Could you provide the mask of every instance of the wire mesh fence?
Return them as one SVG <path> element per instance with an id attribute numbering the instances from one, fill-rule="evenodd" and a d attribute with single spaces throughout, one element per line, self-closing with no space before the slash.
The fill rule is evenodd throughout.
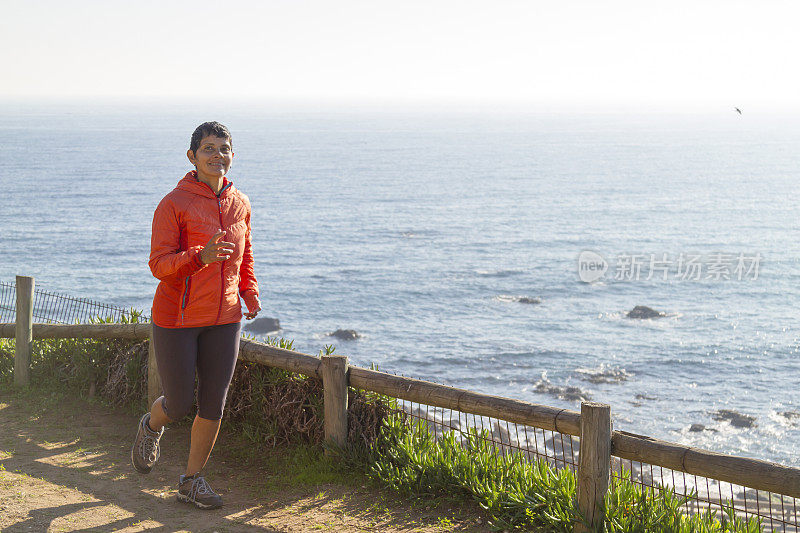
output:
<path id="1" fill-rule="evenodd" d="M 150 320 L 145 314 L 133 309 L 126 309 L 84 298 L 79 298 L 57 293 L 50 292 L 39 289 L 34 289 L 34 300 L 32 312 L 34 322 L 40 322 L 66 324 L 85 323 L 97 318 L 109 319 L 113 322 L 127 322 L 135 315 L 142 320 Z M 0 322 L 16 322 L 16 283 L 10 282 L 0 282 Z"/>
<path id="2" fill-rule="evenodd" d="M 556 469 L 567 468 L 577 473 L 579 446 L 579 438 L 563 433 L 518 424 L 495 418 L 431 406 L 405 400 L 398 400 L 398 412 L 403 413 L 415 422 L 423 422 L 435 437 L 439 438 L 448 432 L 455 432 L 458 439 L 464 441 L 470 429 L 475 429 L 480 438 L 490 444 L 499 455 L 517 454 L 530 461 L 543 460 Z"/>
<path id="3" fill-rule="evenodd" d="M 745 521 L 753 519 L 761 522 L 761 531 L 778 532 L 800 532 L 800 516 L 796 498 L 759 490 L 710 478 L 693 475 L 651 464 L 612 457 L 611 479 L 626 479 L 643 491 L 650 489 L 666 489 L 683 499 L 682 510 L 688 515 L 710 513 L 722 522 L 734 516 Z M 572 435 L 514 423 L 503 420 L 397 399 L 398 411 L 408 418 L 411 424 L 421 422 L 437 439 L 452 431 L 463 444 L 471 427 L 500 454 L 516 453 L 530 461 L 544 461 L 555 469 L 566 468 L 577 474 L 580 450 L 580 438 Z"/>
<path id="4" fill-rule="evenodd" d="M 16 318 L 16 284 L 14 283 L 0 282 L 0 322 L 14 322 Z"/>
<path id="5" fill-rule="evenodd" d="M 733 516 L 746 520 L 755 519 L 761 522 L 762 531 L 777 532 L 800 532 L 800 518 L 796 498 L 751 488 L 642 462 L 612 457 L 612 478 L 619 480 L 626 479 L 643 490 L 665 488 L 684 499 L 683 508 L 687 514 L 696 514 L 710 512 L 722 521 Z"/>

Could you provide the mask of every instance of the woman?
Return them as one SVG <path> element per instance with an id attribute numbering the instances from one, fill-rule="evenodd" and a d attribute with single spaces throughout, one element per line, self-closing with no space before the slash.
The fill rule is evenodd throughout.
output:
<path id="1" fill-rule="evenodd" d="M 204 509 L 219 508 L 222 504 L 222 498 L 213 491 L 201 474 L 216 440 L 228 389 L 238 354 L 242 313 L 240 296 L 247 306 L 246 319 L 253 319 L 261 309 L 257 282 L 254 275 L 250 225 L 251 208 L 248 197 L 236 189 L 226 176 L 233 159 L 232 138 L 227 128 L 216 122 L 205 122 L 194 131 L 187 156 L 195 168 L 180 180 L 176 188 L 162 199 L 154 214 L 149 265 L 154 276 L 160 280 L 152 307 L 153 339 L 158 368 L 164 393 L 141 418 L 132 451 L 132 464 L 138 472 L 148 473 L 160 457 L 159 440 L 167 423 L 180 419 L 189 413 L 194 401 L 195 371 L 198 379 L 197 394 L 198 412 L 192 425 L 189 458 L 185 473 L 179 479 L 178 499 Z"/>

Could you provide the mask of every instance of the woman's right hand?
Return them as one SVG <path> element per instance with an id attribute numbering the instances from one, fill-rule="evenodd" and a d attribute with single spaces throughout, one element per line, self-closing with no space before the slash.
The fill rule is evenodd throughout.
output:
<path id="1" fill-rule="evenodd" d="M 234 243 L 224 241 L 220 240 L 225 236 L 226 232 L 225 230 L 221 230 L 211 237 L 211 238 L 205 246 L 200 252 L 200 259 L 204 264 L 208 264 L 229 259 L 234 249 Z"/>

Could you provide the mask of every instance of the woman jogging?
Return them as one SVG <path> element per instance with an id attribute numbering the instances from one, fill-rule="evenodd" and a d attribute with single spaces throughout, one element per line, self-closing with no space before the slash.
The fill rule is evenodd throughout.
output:
<path id="1" fill-rule="evenodd" d="M 219 430 L 227 393 L 238 355 L 242 313 L 240 296 L 249 310 L 244 316 L 251 320 L 261 311 L 257 282 L 254 275 L 250 225 L 251 209 L 248 197 L 236 189 L 226 176 L 233 159 L 232 138 L 227 128 L 216 122 L 205 122 L 193 132 L 187 156 L 195 168 L 181 179 L 176 188 L 163 198 L 154 212 L 149 263 L 153 275 L 160 280 L 152 306 L 153 340 L 163 394 L 141 418 L 132 451 L 132 464 L 138 472 L 148 473 L 160 457 L 159 441 L 167 424 L 188 415 L 195 398 L 195 372 L 198 380 L 197 393 L 198 412 L 192 426 L 188 465 L 178 484 L 178 499 L 204 509 L 219 508 L 222 504 L 222 498 L 213 491 L 201 474 L 212 450 Z"/>

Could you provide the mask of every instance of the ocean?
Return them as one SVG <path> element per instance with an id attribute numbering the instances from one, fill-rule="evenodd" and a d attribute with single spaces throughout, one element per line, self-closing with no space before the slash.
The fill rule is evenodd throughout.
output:
<path id="1" fill-rule="evenodd" d="M 204 120 L 220 120 L 232 130 L 235 156 L 229 178 L 251 198 L 254 255 L 265 316 L 277 318 L 297 351 L 314 354 L 331 343 L 354 364 L 521 400 L 578 410 L 581 398 L 610 403 L 615 428 L 718 451 L 800 466 L 799 330 L 800 270 L 796 220 L 800 158 L 800 116 L 761 115 L 722 109 L 703 114 L 479 112 L 436 110 L 281 109 L 277 108 L 100 104 L 4 104 L 0 104 L 0 185 L 3 191 L 0 281 L 13 281 L 16 274 L 34 276 L 38 288 L 148 311 L 157 282 L 147 268 L 152 210 L 190 168 L 185 153 L 192 130 Z M 640 304 L 666 314 L 650 320 L 630 319 L 625 314 Z M 357 330 L 362 338 L 340 342 L 326 335 L 339 328 Z"/>

